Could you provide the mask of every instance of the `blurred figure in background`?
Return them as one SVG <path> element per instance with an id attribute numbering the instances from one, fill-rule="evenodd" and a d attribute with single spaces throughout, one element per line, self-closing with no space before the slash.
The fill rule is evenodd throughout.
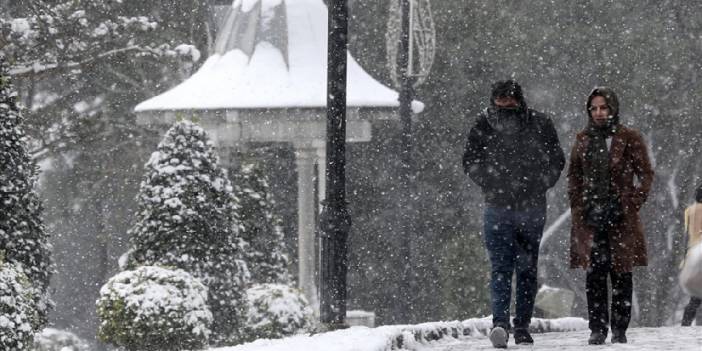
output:
<path id="1" fill-rule="evenodd" d="M 695 194 L 695 204 L 688 207 L 685 211 L 685 227 L 687 234 L 688 241 L 687 244 L 687 251 L 702 242 L 702 182 L 697 188 Z M 690 326 L 695 318 L 697 311 L 702 303 L 702 297 L 691 296 L 689 302 L 684 310 L 681 326 Z M 682 262 L 681 269 L 685 262 L 685 261 Z"/>

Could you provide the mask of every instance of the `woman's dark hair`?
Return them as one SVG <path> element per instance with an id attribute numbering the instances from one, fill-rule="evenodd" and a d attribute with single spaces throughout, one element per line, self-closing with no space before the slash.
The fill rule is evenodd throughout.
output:
<path id="1" fill-rule="evenodd" d="M 696 202 L 701 203 L 702 203 L 702 183 L 700 183 L 697 188 L 695 194 L 695 198 Z"/>
<path id="2" fill-rule="evenodd" d="M 603 86 L 593 88 L 587 100 L 586 108 L 589 116 L 589 112 L 591 105 L 592 101 L 596 96 L 600 96 L 604 98 L 608 106 L 613 117 L 618 119 L 619 113 L 619 102 L 617 96 L 611 88 Z"/>

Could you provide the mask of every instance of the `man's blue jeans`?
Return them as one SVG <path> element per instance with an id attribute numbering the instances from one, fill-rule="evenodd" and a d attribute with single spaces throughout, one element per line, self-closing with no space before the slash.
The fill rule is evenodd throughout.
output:
<path id="1" fill-rule="evenodd" d="M 529 326 L 533 313 L 534 301 L 537 290 L 537 268 L 539 248 L 545 222 L 546 212 L 545 208 L 537 208 L 522 210 L 494 207 L 487 207 L 484 212 L 484 237 L 491 264 L 491 282 L 490 286 L 492 302 L 493 324 L 509 328 L 509 309 L 511 298 L 511 287 L 512 275 L 516 270 L 516 313 L 513 323 L 515 328 L 525 328 Z"/>

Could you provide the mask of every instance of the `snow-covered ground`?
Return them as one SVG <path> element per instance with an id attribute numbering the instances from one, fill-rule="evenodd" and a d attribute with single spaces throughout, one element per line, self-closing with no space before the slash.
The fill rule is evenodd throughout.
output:
<path id="1" fill-rule="evenodd" d="M 302 335 L 276 340 L 260 340 L 239 346 L 210 349 L 210 351 L 386 351 L 394 350 L 435 351 L 494 350 L 485 334 L 491 323 L 489 318 L 482 318 L 463 321 L 426 323 L 417 325 L 397 325 L 374 328 L 358 327 L 313 335 Z M 629 344 L 610 344 L 608 339 L 607 344 L 599 346 L 587 346 L 589 331 L 585 320 L 578 318 L 564 318 L 552 320 L 534 320 L 531 328 L 545 331 L 560 330 L 555 332 L 534 333 L 535 344 L 515 346 L 511 339 L 508 348 L 522 350 L 563 350 L 567 351 L 582 350 L 653 350 L 698 351 L 702 350 L 702 327 L 631 328 L 628 333 Z"/>
<path id="2" fill-rule="evenodd" d="M 660 328 L 631 328 L 627 334 L 629 344 L 611 344 L 608 339 L 606 345 L 593 346 L 587 345 L 587 339 L 589 335 L 589 330 L 584 330 L 568 332 L 556 332 L 534 335 L 535 345 L 515 345 L 510 341 L 507 349 L 518 350 L 557 350 L 561 351 L 590 350 L 594 351 L 615 350 L 658 351 L 702 351 L 702 327 L 662 327 Z M 453 351 L 476 350 L 495 350 L 485 336 L 480 337 L 471 337 L 457 340 L 445 338 L 439 341 L 428 342 L 413 350 L 418 351 Z"/>
<path id="3" fill-rule="evenodd" d="M 427 347 L 448 345 L 452 342 L 476 339 L 487 341 L 485 335 L 492 324 L 490 316 L 462 321 L 425 323 L 416 325 L 393 325 L 374 328 L 360 327 L 353 327 L 346 329 L 312 335 L 301 335 L 275 340 L 260 340 L 239 346 L 210 349 L 210 351 L 355 351 L 417 350 Z M 549 331 L 573 331 L 587 329 L 587 322 L 581 318 L 568 317 L 557 319 L 533 319 L 531 326 L 532 330 Z M 436 344 L 431 342 L 439 340 Z"/>

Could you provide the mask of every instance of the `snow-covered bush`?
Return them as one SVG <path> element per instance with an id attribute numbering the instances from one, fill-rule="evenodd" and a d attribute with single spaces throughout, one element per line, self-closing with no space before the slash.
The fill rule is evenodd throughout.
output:
<path id="1" fill-rule="evenodd" d="M 191 275 L 182 270 L 174 270 L 153 266 L 143 266 L 131 271 L 124 271 L 114 276 L 101 288 L 97 306 L 98 315 L 101 321 L 97 334 L 101 340 L 131 350 L 165 351 L 202 348 L 207 345 L 212 319 L 212 315 L 207 306 L 207 288 Z"/>
<path id="2" fill-rule="evenodd" d="M 3 253 L 5 261 L 14 265 L 26 275 L 36 291 L 33 295 L 38 313 L 39 321 L 37 328 L 45 324 L 50 302 L 47 291 L 51 273 L 50 248 L 42 219 L 42 207 L 35 189 L 37 169 L 26 149 L 22 115 L 17 103 L 17 95 L 10 81 L 6 63 L 0 53 L 0 140 L 3 144 L 0 148 L 0 249 Z"/>
<path id="3" fill-rule="evenodd" d="M 270 191 L 266 175 L 256 164 L 248 163 L 232 173 L 232 180 L 235 194 L 240 201 L 239 216 L 242 228 L 239 235 L 249 245 L 244 254 L 247 265 L 251 273 L 251 280 L 255 283 L 275 283 L 286 284 L 290 282 L 290 276 L 288 270 L 289 261 L 285 246 L 281 220 L 273 211 L 275 203 Z"/>
<path id="4" fill-rule="evenodd" d="M 244 244 L 238 236 L 239 223 L 236 217 L 238 199 L 232 194 L 232 186 L 225 173 L 218 165 L 218 160 L 210 139 L 203 129 L 187 120 L 175 124 L 167 133 L 145 166 L 146 170 L 137 198 L 138 204 L 137 222 L 130 232 L 130 245 L 126 265 L 129 270 L 144 265 L 155 265 L 173 267 L 185 270 L 200 280 L 208 289 L 208 305 L 214 317 L 211 340 L 215 344 L 237 340 L 239 331 L 245 321 L 245 288 L 248 283 L 248 272 L 242 256 Z"/>
<path id="5" fill-rule="evenodd" d="M 46 328 L 34 335 L 34 345 L 32 351 L 90 351 L 90 346 L 87 342 L 76 335 L 68 331 L 51 328 Z"/>
<path id="6" fill-rule="evenodd" d="M 312 326 L 313 320 L 312 310 L 304 296 L 300 291 L 289 286 L 280 284 L 256 284 L 247 290 L 248 308 L 248 314 L 246 332 L 246 340 L 252 340 L 263 338 L 279 338 L 306 331 Z"/>
<path id="7" fill-rule="evenodd" d="M 27 350 L 32 344 L 35 331 L 40 323 L 39 313 L 36 307 L 35 296 L 36 289 L 32 287 L 27 277 L 17 265 L 3 262 L 2 257 L 0 257 L 0 350 Z"/>

